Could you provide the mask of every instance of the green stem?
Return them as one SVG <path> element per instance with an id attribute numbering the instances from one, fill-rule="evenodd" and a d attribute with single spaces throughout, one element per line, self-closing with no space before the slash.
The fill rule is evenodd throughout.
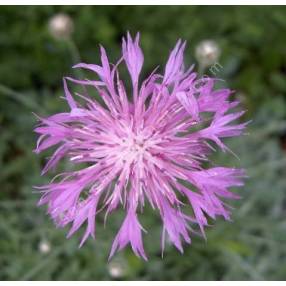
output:
<path id="1" fill-rule="evenodd" d="M 9 97 L 21 103 L 22 104 L 26 107 L 33 110 L 42 110 L 40 106 L 28 96 L 26 95 L 13 90 L 10 88 L 0 83 L 0 93 Z"/>
<path id="2" fill-rule="evenodd" d="M 66 40 L 67 46 L 71 55 L 72 60 L 73 64 L 77 64 L 81 62 L 81 59 L 79 51 L 74 41 L 71 38 Z M 79 78 L 84 79 L 84 74 L 81 69 L 74 69 L 74 71 L 75 75 Z M 85 86 L 82 86 L 83 89 L 85 94 L 87 94 L 87 90 Z"/>

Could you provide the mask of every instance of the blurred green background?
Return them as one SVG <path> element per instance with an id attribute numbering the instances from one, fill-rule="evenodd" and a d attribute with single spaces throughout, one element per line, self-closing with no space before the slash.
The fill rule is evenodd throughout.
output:
<path id="1" fill-rule="evenodd" d="M 186 7 L 180 6 L 78 7 L 55 7 L 41 6 L 17 7 L 1 6 L 0 11 L 0 231 L 0 280 L 110 280 L 114 279 L 131 280 L 285 280 L 286 275 L 286 125 L 286 7 Z M 218 152 L 214 158 L 217 163 L 246 168 L 249 176 L 244 188 L 238 189 L 243 199 L 231 203 L 234 208 L 233 222 L 229 223 L 219 219 L 207 231 L 207 242 L 194 236 L 192 246 L 186 246 L 184 256 L 176 251 L 173 246 L 167 245 L 163 259 L 161 258 L 160 243 L 161 224 L 157 215 L 147 208 L 140 220 L 149 230 L 148 235 L 144 235 L 146 250 L 150 259 L 147 263 L 134 256 L 129 248 L 117 254 L 109 264 L 107 260 L 112 240 L 121 222 L 121 216 L 111 216 L 105 230 L 101 218 L 97 221 L 96 242 L 90 239 L 82 249 L 77 249 L 81 232 L 66 241 L 67 229 L 57 230 L 45 213 L 45 208 L 35 207 L 39 196 L 31 187 L 48 181 L 54 174 L 42 178 L 39 173 L 45 161 L 45 154 L 40 157 L 31 152 L 35 145 L 36 136 L 32 131 L 36 121 L 32 111 L 45 116 L 68 108 L 60 98 L 62 91 L 61 80 L 64 75 L 82 76 L 72 71 L 71 66 L 80 60 L 92 63 L 99 63 L 98 43 L 105 45 L 113 63 L 120 56 L 121 37 L 129 30 L 133 35 L 137 31 L 141 31 L 141 41 L 145 56 L 144 76 L 159 64 L 162 68 L 169 52 L 179 37 L 188 40 L 186 62 L 196 62 L 195 49 L 202 41 L 210 39 L 216 42 L 221 52 L 219 63 L 224 67 L 217 76 L 226 80 L 228 86 L 236 91 L 244 106 L 248 111 L 244 119 L 252 119 L 247 136 L 227 141 L 228 145 L 240 157 L 240 161 L 231 155 Z M 74 30 L 70 39 L 50 34 L 49 20 L 58 13 L 66 13 L 73 21 Z"/>

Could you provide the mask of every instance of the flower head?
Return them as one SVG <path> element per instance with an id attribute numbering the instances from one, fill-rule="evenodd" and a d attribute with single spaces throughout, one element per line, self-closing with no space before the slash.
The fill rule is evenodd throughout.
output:
<path id="1" fill-rule="evenodd" d="M 39 153 L 53 146 L 57 148 L 43 170 L 43 174 L 56 166 L 59 161 L 66 157 L 75 165 L 80 164 L 81 169 L 60 174 L 49 184 L 39 187 L 43 194 L 38 204 L 48 204 L 48 212 L 58 226 L 63 227 L 72 224 L 68 237 L 76 232 L 85 222 L 87 228 L 80 245 L 90 236 L 94 237 L 96 216 L 105 209 L 106 216 L 122 206 L 126 211 L 126 216 L 112 245 L 110 255 L 130 244 L 135 254 L 147 260 L 141 235 L 145 232 L 138 219 L 139 210 L 143 210 L 146 201 L 159 212 L 163 224 L 162 247 L 164 247 L 165 234 L 169 236 L 170 241 L 182 252 L 184 243 L 191 243 L 190 233 L 194 230 L 190 225 L 197 225 L 204 236 L 204 227 L 208 225 L 208 216 L 214 219 L 219 216 L 230 219 L 230 209 L 221 198 L 237 199 L 237 195 L 229 191 L 230 187 L 243 185 L 242 180 L 245 175 L 243 170 L 224 167 L 205 168 L 205 163 L 213 149 L 212 142 L 224 151 L 228 149 L 223 142 L 223 138 L 241 135 L 246 123 L 234 124 L 233 121 L 240 117 L 242 113 L 229 111 L 239 103 L 230 99 L 231 91 L 227 89 L 214 89 L 215 79 L 207 78 L 199 79 L 191 67 L 185 71 L 183 57 L 185 43 L 179 41 L 171 52 L 163 75 L 154 72 L 139 85 L 139 78 L 143 63 L 143 54 L 139 44 L 139 33 L 133 41 L 129 33 L 122 43 L 123 58 L 115 65 L 110 65 L 105 50 L 101 47 L 101 65 L 81 63 L 74 67 L 87 69 L 96 73 L 98 80 L 79 80 L 67 77 L 63 80 L 65 96 L 71 111 L 53 115 L 47 118 L 40 118 L 40 125 L 34 130 L 40 135 L 35 152 Z M 94 88 L 102 99 L 102 103 L 86 94 L 74 94 L 69 90 L 68 82 Z M 118 65 L 124 60 L 131 77 L 132 90 L 127 92 L 118 72 Z M 184 213 L 187 208 L 192 209 L 192 215 Z M 79 103 L 76 97 L 85 102 Z"/>

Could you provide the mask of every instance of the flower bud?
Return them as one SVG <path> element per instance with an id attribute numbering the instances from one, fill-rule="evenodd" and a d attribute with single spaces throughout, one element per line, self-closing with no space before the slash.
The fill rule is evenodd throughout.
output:
<path id="1" fill-rule="evenodd" d="M 199 64 L 205 67 L 209 66 L 213 64 L 218 61 L 221 51 L 219 47 L 215 41 L 211 40 L 204 40 L 197 45 L 195 52 L 196 59 L 198 60 Z"/>
<path id="2" fill-rule="evenodd" d="M 70 37 L 74 29 L 74 25 L 72 19 L 68 15 L 63 13 L 59 13 L 52 17 L 49 22 L 49 29 L 50 33 L 54 38 L 59 39 L 66 39 Z"/>
<path id="3" fill-rule="evenodd" d="M 124 277 L 126 270 L 122 261 L 111 261 L 108 266 L 108 270 L 111 277 L 119 279 L 118 278 Z"/>
<path id="4" fill-rule="evenodd" d="M 44 254 L 46 254 L 50 252 L 51 248 L 50 243 L 48 241 L 44 240 L 42 240 L 39 244 L 39 246 L 38 247 L 40 252 Z"/>

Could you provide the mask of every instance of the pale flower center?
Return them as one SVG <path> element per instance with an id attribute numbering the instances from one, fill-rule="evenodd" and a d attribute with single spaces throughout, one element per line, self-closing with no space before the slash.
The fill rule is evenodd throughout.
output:
<path id="1" fill-rule="evenodd" d="M 160 140 L 159 141 L 154 132 L 153 133 L 145 129 L 136 133 L 130 130 L 126 131 L 125 136 L 123 136 L 118 140 L 118 144 L 115 151 L 117 153 L 117 157 L 125 163 L 126 162 L 131 163 L 135 161 L 141 161 L 144 159 L 148 160 L 152 155 L 152 151 Z"/>
<path id="2" fill-rule="evenodd" d="M 135 160 L 139 158 L 141 156 L 143 157 L 147 147 L 148 147 L 148 143 L 145 138 L 141 135 L 137 135 L 133 133 L 126 137 L 122 139 L 122 143 L 120 145 L 122 149 L 123 153 L 126 158 L 123 157 L 126 161 L 131 160 Z"/>

